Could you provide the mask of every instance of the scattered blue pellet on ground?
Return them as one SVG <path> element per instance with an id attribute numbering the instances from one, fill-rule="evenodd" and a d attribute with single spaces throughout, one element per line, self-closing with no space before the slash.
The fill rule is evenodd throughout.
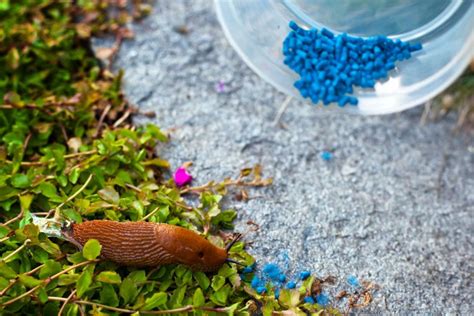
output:
<path id="1" fill-rule="evenodd" d="M 278 280 L 278 281 L 282 283 L 286 281 L 286 276 L 284 274 L 280 274 Z"/>
<path id="2" fill-rule="evenodd" d="M 300 75 L 300 79 L 294 83 L 294 87 L 298 89 L 304 98 L 310 98 L 314 104 L 321 102 L 325 105 L 336 103 L 342 107 L 348 104 L 356 106 L 359 100 L 355 97 L 347 95 L 353 93 L 353 86 L 365 88 L 373 88 L 378 80 L 387 78 L 388 72 L 395 68 L 395 62 L 411 58 L 411 53 L 422 50 L 422 45 L 418 43 L 412 44 L 388 38 L 384 36 L 376 36 L 368 38 L 353 37 L 344 33 L 336 35 L 324 28 L 320 31 L 316 29 L 306 30 L 299 26 L 292 20 L 289 24 L 291 30 L 283 43 L 284 64 Z"/>
<path id="3" fill-rule="evenodd" d="M 280 269 L 277 265 L 273 263 L 269 263 L 269 264 L 264 265 L 263 270 L 263 274 L 271 280 L 274 281 L 278 282 L 282 273 Z"/>
<path id="4" fill-rule="evenodd" d="M 264 281 L 259 278 L 258 276 L 254 276 L 251 282 L 251 284 L 252 288 L 257 289 L 260 287 L 264 287 L 265 285 Z"/>
<path id="5" fill-rule="evenodd" d="M 286 286 L 287 289 L 294 289 L 296 287 L 296 283 L 292 281 L 289 281 Z"/>
<path id="6" fill-rule="evenodd" d="M 280 293 L 280 289 L 278 288 L 276 288 L 274 294 L 275 298 L 278 299 L 279 299 Z"/>
<path id="7" fill-rule="evenodd" d="M 253 264 L 245 267 L 242 271 L 242 273 L 247 274 L 253 272 L 255 268 L 256 264 L 255 261 Z"/>
<path id="8" fill-rule="evenodd" d="M 301 272 L 300 272 L 299 276 L 301 280 L 305 280 L 306 279 L 310 276 L 310 272 L 308 271 L 303 271 Z"/>
<path id="9" fill-rule="evenodd" d="M 329 161 L 333 158 L 333 154 L 332 153 L 327 151 L 323 151 L 322 153 L 321 151 L 320 157 L 325 161 Z"/>
<path id="10" fill-rule="evenodd" d="M 347 278 L 347 283 L 350 285 L 354 287 L 360 287 L 360 284 L 357 278 L 353 275 L 352 275 Z"/>
<path id="11" fill-rule="evenodd" d="M 329 303 L 329 298 L 326 294 L 322 293 L 316 296 L 316 301 L 319 305 L 324 306 L 328 305 Z"/>
<path id="12" fill-rule="evenodd" d="M 304 299 L 304 302 L 308 303 L 313 304 L 315 303 L 314 299 L 310 296 L 306 296 Z"/>
<path id="13" fill-rule="evenodd" d="M 266 292 L 266 287 L 264 286 L 260 286 L 256 288 L 256 290 L 258 294 L 262 294 Z"/>

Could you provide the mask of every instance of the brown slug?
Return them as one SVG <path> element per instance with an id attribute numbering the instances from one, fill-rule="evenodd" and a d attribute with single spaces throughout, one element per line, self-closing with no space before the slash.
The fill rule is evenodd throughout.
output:
<path id="1" fill-rule="evenodd" d="M 71 241 L 82 246 L 90 239 L 97 239 L 102 246 L 101 254 L 103 258 L 117 263 L 121 265 L 143 267 L 170 264 L 182 264 L 199 271 L 209 272 L 218 270 L 226 261 L 238 263 L 228 257 L 228 251 L 232 245 L 239 237 L 234 240 L 224 249 L 216 246 L 198 234 L 188 229 L 168 224 L 145 222 L 118 222 L 106 220 L 92 220 L 77 224 L 72 224 L 71 229 L 67 234 Z"/>

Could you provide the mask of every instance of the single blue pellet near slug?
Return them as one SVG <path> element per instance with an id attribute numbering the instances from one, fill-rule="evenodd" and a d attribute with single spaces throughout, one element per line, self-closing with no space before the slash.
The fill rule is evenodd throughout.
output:
<path id="1" fill-rule="evenodd" d="M 290 281 L 286 284 L 286 288 L 289 289 L 294 289 L 296 287 L 296 283 L 294 281 Z"/>

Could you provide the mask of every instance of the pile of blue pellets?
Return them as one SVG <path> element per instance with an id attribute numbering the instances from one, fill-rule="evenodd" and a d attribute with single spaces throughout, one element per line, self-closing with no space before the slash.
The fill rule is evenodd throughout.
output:
<path id="1" fill-rule="evenodd" d="M 336 35 L 324 28 L 320 30 L 315 29 L 305 30 L 299 26 L 293 20 L 288 24 L 291 30 L 283 43 L 284 63 L 301 77 L 294 84 L 304 98 L 310 98 L 314 104 L 321 102 L 325 105 L 335 102 L 342 107 L 348 104 L 357 106 L 358 98 L 348 95 L 353 93 L 353 86 L 364 88 L 373 88 L 377 80 L 388 78 L 388 72 L 394 69 L 396 62 L 409 59 L 412 53 L 422 49 L 422 45 L 418 43 L 412 44 L 398 40 L 392 40 L 384 36 L 378 36 L 367 38 L 353 37 L 344 33 Z"/>
<path id="2" fill-rule="evenodd" d="M 281 267 L 274 263 L 266 263 L 259 272 L 255 263 L 252 265 L 244 268 L 241 275 L 242 279 L 247 279 L 247 276 L 251 275 L 251 286 L 259 295 L 266 295 L 269 289 L 273 289 L 275 298 L 278 299 L 280 294 L 281 289 L 295 289 L 299 283 L 309 278 L 311 275 L 310 271 L 306 270 L 300 272 L 295 276 L 289 278 Z M 308 295 L 303 298 L 305 303 L 315 304 L 316 303 L 324 307 L 329 305 L 330 299 L 326 293 L 322 292 L 314 296 Z M 347 282 L 352 288 L 360 288 L 360 284 L 356 277 L 352 275 L 348 277 Z"/>

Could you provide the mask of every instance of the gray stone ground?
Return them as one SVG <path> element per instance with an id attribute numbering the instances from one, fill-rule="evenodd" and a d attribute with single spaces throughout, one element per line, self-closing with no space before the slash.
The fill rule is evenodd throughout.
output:
<path id="1" fill-rule="evenodd" d="M 195 164 L 192 170 L 197 184 L 235 175 L 241 167 L 262 163 L 266 176 L 274 177 L 274 186 L 250 191 L 256 198 L 246 202 L 228 201 L 239 210 L 238 230 L 247 231 L 247 219 L 260 224 L 260 231 L 246 237 L 254 242 L 250 251 L 261 262 L 276 261 L 283 265 L 282 254 L 286 251 L 291 259 L 290 268 L 295 272 L 307 267 L 322 276 L 336 275 L 343 285 L 345 278 L 351 274 L 377 282 L 382 288 L 367 312 L 384 313 L 443 313 L 447 312 L 474 313 L 473 296 L 474 251 L 473 247 L 474 179 L 474 141 L 467 136 L 452 135 L 455 118 L 420 126 L 421 108 L 394 115 L 378 117 L 357 117 L 338 114 L 328 114 L 306 104 L 293 101 L 282 119 L 287 128 L 275 127 L 272 122 L 285 97 L 251 71 L 236 54 L 226 40 L 215 16 L 210 0 L 159 1 L 153 15 L 134 27 L 136 38 L 124 44 L 116 60 L 115 68 L 125 68 L 125 90 L 128 98 L 142 109 L 157 111 L 156 119 L 136 118 L 139 123 L 151 121 L 172 132 L 172 141 L 162 149 L 162 154 L 175 166 L 191 159 Z M 334 159 L 326 163 L 319 156 L 324 149 L 334 152 Z M 227 92 L 219 95 L 214 88 L 219 80 L 224 80 Z M 190 30 L 188 35 L 179 34 L 172 28 L 185 24 Z"/>

